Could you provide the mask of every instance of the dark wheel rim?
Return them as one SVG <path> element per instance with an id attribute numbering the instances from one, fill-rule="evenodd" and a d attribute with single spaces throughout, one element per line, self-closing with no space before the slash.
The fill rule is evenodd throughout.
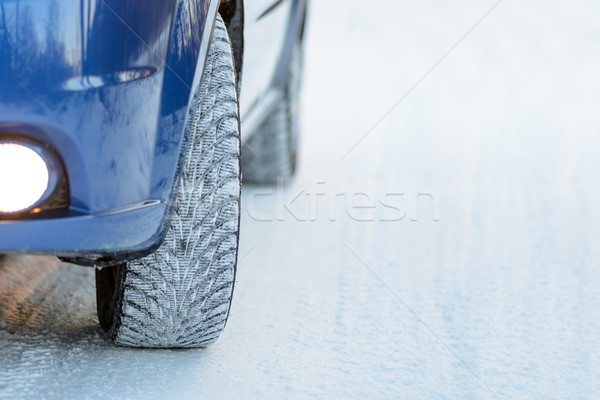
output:
<path id="1" fill-rule="evenodd" d="M 100 269 L 96 269 L 96 289 L 97 311 L 101 327 L 107 332 L 113 324 L 115 314 L 115 310 L 118 299 L 121 279 L 122 265 L 118 265 L 111 267 L 107 267 Z"/>

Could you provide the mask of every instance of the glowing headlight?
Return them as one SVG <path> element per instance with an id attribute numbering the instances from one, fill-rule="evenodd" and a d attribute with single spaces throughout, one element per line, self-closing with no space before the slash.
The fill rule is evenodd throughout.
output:
<path id="1" fill-rule="evenodd" d="M 34 206 L 45 194 L 49 185 L 49 171 L 45 161 L 35 150 L 19 144 L 12 143 L 0 142 L 0 213 L 15 213 L 26 211 Z"/>

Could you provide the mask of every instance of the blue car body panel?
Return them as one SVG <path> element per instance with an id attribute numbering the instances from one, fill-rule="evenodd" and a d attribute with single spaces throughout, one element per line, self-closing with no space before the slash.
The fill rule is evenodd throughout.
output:
<path id="1" fill-rule="evenodd" d="M 150 248 L 160 240 L 178 168 L 193 85 L 198 82 L 205 56 L 201 51 L 203 36 L 211 34 L 217 1 L 185 0 L 0 0 L 0 135 L 17 135 L 48 144 L 61 156 L 68 175 L 71 207 L 62 215 L 54 218 L 22 221 L 0 221 L 0 251 L 49 252 L 62 255 L 130 253 Z"/>
<path id="2" fill-rule="evenodd" d="M 0 219 L 0 253 L 19 252 L 57 255 L 82 264 L 108 263 L 142 255 L 158 246 L 165 232 L 189 125 L 189 116 L 195 101 L 194 94 L 199 84 L 220 0 L 0 0 L 0 138 L 15 135 L 49 145 L 61 157 L 68 179 L 70 208 L 46 217 L 21 219 Z M 284 86 L 291 55 L 291 45 L 303 28 L 306 0 L 283 0 L 292 4 L 285 41 L 270 87 L 278 89 Z M 283 2 L 273 0 L 271 10 Z M 242 7 L 243 0 L 234 0 Z"/>

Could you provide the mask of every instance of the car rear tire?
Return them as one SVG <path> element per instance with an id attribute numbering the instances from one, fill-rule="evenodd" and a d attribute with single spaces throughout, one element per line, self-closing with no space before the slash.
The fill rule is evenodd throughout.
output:
<path id="1" fill-rule="evenodd" d="M 289 181 L 295 172 L 297 159 L 297 147 L 299 132 L 298 97 L 300 85 L 302 65 L 302 47 L 300 39 L 294 47 L 288 73 L 288 80 L 282 94 L 282 99 L 258 128 L 243 145 L 242 152 L 242 167 L 244 182 L 255 184 L 274 184 L 280 181 L 285 182 Z"/>
<path id="2" fill-rule="evenodd" d="M 240 210 L 240 160 L 239 118 L 235 72 L 230 43 L 223 20 L 218 16 L 194 114 L 170 222 L 164 241 L 154 253 L 145 257 L 119 266 L 96 270 L 98 316 L 101 324 L 115 343 L 128 346 L 162 348 L 206 346 L 214 342 L 225 326 L 229 313 L 236 269 Z"/>

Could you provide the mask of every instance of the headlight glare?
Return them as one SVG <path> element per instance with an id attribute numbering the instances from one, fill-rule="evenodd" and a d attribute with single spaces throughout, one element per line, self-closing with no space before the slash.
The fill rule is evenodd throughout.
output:
<path id="1" fill-rule="evenodd" d="M 36 206 L 49 189 L 49 171 L 47 163 L 39 152 L 34 149 L 22 144 L 6 142 L 0 142 L 0 213 L 9 214 L 14 214 L 28 211 Z"/>

